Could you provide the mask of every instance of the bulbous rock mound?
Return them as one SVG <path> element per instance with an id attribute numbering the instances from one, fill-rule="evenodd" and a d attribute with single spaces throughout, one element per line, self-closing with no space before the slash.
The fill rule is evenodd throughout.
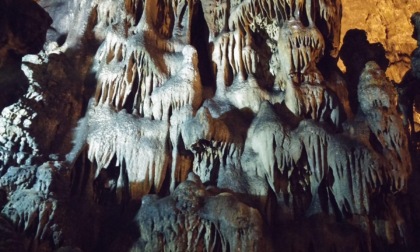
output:
<path id="1" fill-rule="evenodd" d="M 21 77 L 29 86 L 24 96 L 3 109 L 0 118 L 0 197 L 1 212 L 7 222 L 0 218 L 0 227 L 7 235 L 6 242 L 24 239 L 24 250 L 55 251 L 276 251 L 278 247 L 286 251 L 377 251 L 391 248 L 405 250 L 415 248 L 415 225 L 409 212 L 417 209 L 407 203 L 414 168 L 411 158 L 411 141 L 397 108 L 397 94 L 377 62 L 363 62 L 351 76 L 355 83 L 347 83 L 337 66 L 342 8 L 340 0 L 296 0 L 172 1 L 168 0 L 84 1 L 38 1 L 54 19 L 45 23 L 52 26 L 43 49 L 39 54 L 24 57 Z M 352 49 L 340 53 L 348 64 L 359 63 L 351 61 Z M 0 52 L 7 51 L 13 43 L 0 44 Z M 11 224 L 21 236 L 12 232 Z"/>
<path id="2" fill-rule="evenodd" d="M 178 186 L 171 195 L 166 198 L 159 199 L 153 195 L 148 195 L 143 198 L 142 205 L 137 217 L 141 238 L 138 242 L 135 249 L 149 251 L 161 251 L 165 250 L 178 251 L 228 251 L 246 250 L 259 251 L 267 249 L 263 237 L 263 222 L 261 216 L 257 210 L 247 206 L 236 199 L 234 195 L 227 193 L 212 195 L 206 190 L 200 180 L 190 173 L 189 178 Z"/>

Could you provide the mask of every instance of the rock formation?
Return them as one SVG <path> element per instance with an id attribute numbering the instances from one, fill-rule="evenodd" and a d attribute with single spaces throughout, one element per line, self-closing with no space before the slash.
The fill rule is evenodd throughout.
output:
<path id="1" fill-rule="evenodd" d="M 390 62 L 390 64 L 386 72 L 387 76 L 392 80 L 399 83 L 407 70 L 410 69 L 410 54 L 416 47 L 416 42 L 411 37 L 413 31 L 410 20 L 412 13 L 420 10 L 420 2 L 416 1 L 396 0 L 385 0 L 359 1 L 343 0 L 342 35 L 341 41 L 348 30 L 353 29 L 361 29 L 367 31 L 367 36 L 370 43 L 382 43 L 386 51 L 386 55 Z"/>
<path id="2" fill-rule="evenodd" d="M 340 0 L 234 0 L 230 1 L 108 0 L 37 1 L 43 9 L 30 0 L 19 0 L 21 10 L 38 10 L 41 24 L 36 28 L 45 47 L 22 51 L 14 41 L 27 41 L 27 34 L 0 32 L 3 69 L 18 66 L 22 73 L 11 80 L 27 85 L 25 91 L 3 105 L 0 120 L 0 234 L 0 247 L 11 247 L 23 239 L 23 251 L 274 251 L 279 249 L 287 251 L 375 251 L 391 249 L 411 250 L 419 247 L 414 237 L 420 226 L 415 196 L 416 163 L 411 160 L 416 151 L 397 108 L 397 92 L 385 74 L 387 62 L 368 41 L 363 30 L 348 36 L 340 52 L 342 4 Z M 339 55 L 348 68 L 345 76 L 337 66 Z M 20 56 L 40 51 L 9 63 L 10 53 Z M 11 1 L 2 1 L 3 10 L 15 8 Z M 8 27 L 5 16 L 0 25 Z"/>

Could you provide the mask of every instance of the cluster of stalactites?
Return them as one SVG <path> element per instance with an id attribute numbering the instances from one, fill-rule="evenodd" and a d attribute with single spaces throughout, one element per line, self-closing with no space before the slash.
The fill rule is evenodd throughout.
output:
<path id="1" fill-rule="evenodd" d="M 98 82 L 94 101 L 89 108 L 88 115 L 77 131 L 83 137 L 77 137 L 75 147 L 68 159 L 73 159 L 82 152 L 84 142 L 87 146 L 87 157 L 92 165 L 94 173 L 91 175 L 95 182 L 97 199 L 103 191 L 116 191 L 118 203 L 127 198 L 138 199 L 153 189 L 158 192 L 166 175 L 166 169 L 172 165 L 171 182 L 172 189 L 180 175 L 183 165 L 176 149 L 170 147 L 178 145 L 179 125 L 193 114 L 202 102 L 200 75 L 198 71 L 198 60 L 197 51 L 187 43 L 189 29 L 182 29 L 189 24 L 192 5 L 187 2 L 147 0 L 144 4 L 143 12 L 138 23 L 117 21 L 113 24 L 115 13 L 127 11 L 139 19 L 138 10 L 143 6 L 126 0 L 125 5 L 117 4 L 103 7 L 101 18 L 107 18 L 109 24 L 113 28 L 108 30 L 106 37 L 95 57 L 94 68 Z M 173 156 L 170 160 L 171 151 Z"/>
<path id="2" fill-rule="evenodd" d="M 202 1 L 204 14 L 211 32 L 219 30 L 220 36 L 213 36 L 214 42 L 212 57 L 217 66 L 217 93 L 225 93 L 225 87 L 230 85 L 232 80 L 237 77 L 241 80 L 245 80 L 257 72 L 260 59 L 254 46 L 252 37 L 249 27 L 256 15 L 261 15 L 273 20 L 280 25 L 280 32 L 277 47 L 282 49 L 273 54 L 272 60 L 275 66 L 271 71 L 275 78 L 274 88 L 284 89 L 287 84 L 298 84 L 305 83 L 318 84 L 323 81 L 322 76 L 315 66 L 322 54 L 325 47 L 323 36 L 313 24 L 312 17 L 316 16 L 311 12 L 320 6 L 319 15 L 327 19 L 328 27 L 334 27 L 333 17 L 340 13 L 340 1 L 326 2 L 322 1 L 317 5 L 309 1 L 250 1 L 218 2 Z M 127 38 L 119 33 L 108 35 L 98 57 L 102 65 L 102 74 L 98 76 L 99 82 L 96 96 L 98 101 L 113 104 L 117 109 L 121 109 L 125 104 L 128 97 L 132 95 L 133 104 L 128 106 L 141 116 L 152 117 L 153 103 L 150 98 L 150 94 L 174 75 L 174 70 L 171 61 L 166 59 L 172 57 L 169 53 L 182 51 L 182 44 L 189 41 L 189 35 L 194 7 L 190 2 L 166 1 L 158 2 L 151 0 L 145 2 L 144 13 L 135 29 L 136 34 Z M 299 16 L 306 11 L 311 11 L 308 17 L 310 24 L 306 26 Z M 299 110 L 290 105 L 289 107 L 296 115 L 304 115 Z M 136 46 L 126 46 L 131 43 Z M 297 95 L 292 90 L 293 96 Z M 191 99 L 191 93 L 187 98 Z M 215 25 L 221 26 L 216 29 Z M 187 29 L 182 28 L 187 25 Z M 157 52 L 160 56 L 156 57 Z M 306 104 L 297 104 L 301 106 Z"/>
<path id="3" fill-rule="evenodd" d="M 283 67 L 286 72 L 305 72 L 314 65 L 322 54 L 324 47 L 322 36 L 317 29 L 313 24 L 312 1 L 301 1 L 297 2 L 293 1 L 261 1 L 244 1 L 234 6 L 232 2 L 230 7 L 228 2 L 212 3 L 204 1 L 203 7 L 208 26 L 211 33 L 210 40 L 214 40 L 215 47 L 213 59 L 218 65 L 220 78 L 218 76 L 219 81 L 224 81 L 226 86 L 230 84 L 226 81 L 229 69 L 231 69 L 235 77 L 238 73 L 242 79 L 246 79 L 248 75 L 256 73 L 256 66 L 258 59 L 254 50 L 250 26 L 254 21 L 257 16 L 264 17 L 277 24 L 281 29 L 286 31 L 279 35 L 279 40 L 291 41 L 295 44 L 289 48 L 289 55 L 293 55 L 292 52 L 296 51 L 296 57 L 289 64 L 297 63 L 292 67 L 286 68 L 287 62 Z M 320 12 L 322 16 L 328 18 L 337 12 L 336 8 L 332 8 L 333 3 L 322 3 Z M 304 24 L 300 16 L 303 11 L 305 11 L 310 24 Z M 328 19 L 327 22 L 331 22 L 328 27 L 336 26 L 332 19 Z M 291 21 L 300 25 L 294 29 L 293 25 L 288 25 Z M 229 64 L 216 61 L 223 61 L 224 57 Z M 298 38 L 294 38 L 297 33 L 301 33 Z M 335 13 L 330 14 L 330 10 Z M 275 75 L 280 74 L 284 73 L 275 73 Z M 307 46 L 304 41 L 308 42 Z M 291 73 L 286 73 L 287 76 Z"/>
<path id="4" fill-rule="evenodd" d="M 242 125 L 235 124 L 236 127 L 232 127 L 227 120 L 235 120 L 232 118 L 213 118 L 207 108 L 200 108 L 195 117 L 186 121 L 182 126 L 181 135 L 186 148 L 194 154 L 194 158 L 192 166 L 192 170 L 198 175 L 203 182 L 216 182 L 213 175 L 218 173 L 217 170 L 229 167 L 239 162 L 240 153 L 242 153 L 243 147 L 244 137 L 240 134 Z"/>
<path id="5" fill-rule="evenodd" d="M 135 114 L 148 118 L 168 120 L 172 111 L 181 109 L 182 107 L 189 106 L 197 107 L 200 103 L 201 83 L 197 65 L 197 53 L 192 47 L 186 46 L 181 52 L 175 53 L 167 53 L 163 52 L 157 55 L 147 50 L 147 45 L 143 44 L 135 38 L 131 38 L 128 43 L 137 43 L 138 47 L 132 48 L 126 46 L 119 41 L 113 42 L 111 38 L 104 45 L 103 54 L 98 57 L 104 59 L 98 77 L 98 82 L 96 94 L 97 103 L 113 105 L 118 111 L 123 108 L 127 108 Z M 161 62 L 162 58 L 165 62 Z"/>
<path id="6" fill-rule="evenodd" d="M 296 115 L 322 122 L 326 122 L 339 128 L 342 118 L 340 117 L 341 111 L 340 105 L 337 98 L 334 93 L 324 86 L 320 85 L 311 85 L 307 83 L 299 86 L 288 84 L 285 91 L 285 104 L 290 111 Z"/>
<path id="7" fill-rule="evenodd" d="M 268 182 L 269 187 L 279 199 L 290 198 L 300 195 L 293 184 L 299 174 L 298 181 L 302 189 L 310 192 L 313 201 L 319 200 L 318 195 L 320 186 L 327 186 L 334 196 L 335 201 L 341 213 L 368 214 L 371 206 L 370 197 L 371 193 L 390 189 L 396 191 L 405 190 L 407 181 L 411 168 L 409 164 L 404 167 L 397 157 L 388 155 L 409 148 L 402 142 L 385 144 L 383 153 L 376 152 L 371 145 L 362 138 L 352 137 L 330 133 L 324 128 L 318 125 L 311 120 L 302 120 L 297 128 L 291 129 L 283 118 L 275 112 L 271 105 L 265 102 L 251 125 L 249 130 L 241 160 L 241 166 L 247 176 L 253 178 L 258 177 Z M 268 188 L 260 188 L 254 187 L 250 183 L 249 194 L 266 197 Z M 314 209 L 306 209 L 306 211 L 317 211 Z M 290 202 L 286 203 L 288 207 L 292 206 Z M 253 157 L 251 162 L 246 157 Z"/>
<path id="8" fill-rule="evenodd" d="M 142 30 L 146 32 L 152 31 L 158 34 L 158 36 L 164 39 L 172 39 L 181 41 L 188 44 L 190 43 L 191 35 L 192 18 L 194 14 L 194 12 L 196 1 L 176 0 L 165 0 L 161 1 L 151 0 L 145 0 L 142 18 L 144 18 L 144 25 L 136 28 L 138 30 Z"/>
<path id="9" fill-rule="evenodd" d="M 278 48 L 277 56 L 278 60 L 277 72 L 275 73 L 276 77 L 276 83 L 274 84 L 282 88 L 289 82 L 291 84 L 298 85 L 303 83 L 320 84 L 323 80 L 321 73 L 317 70 L 316 64 L 322 56 L 325 47 L 325 43 L 322 35 L 316 27 L 304 27 L 300 21 L 291 21 L 283 24 L 277 44 Z"/>
<path id="10" fill-rule="evenodd" d="M 307 25 L 312 26 L 315 24 L 315 18 L 319 17 L 323 19 L 327 22 L 328 32 L 334 33 L 340 30 L 341 4 L 341 0 L 321 0 L 317 1 L 301 0 L 282 0 L 278 1 L 270 0 L 246 0 L 244 1 L 202 1 L 206 19 L 213 38 L 224 32 L 237 30 L 248 31 L 248 27 L 256 16 L 261 15 L 281 24 L 286 21 L 293 20 L 302 20 L 306 18 Z"/>
<path id="11" fill-rule="evenodd" d="M 216 95 L 223 97 L 230 92 L 228 87 L 238 83 L 246 83 L 250 84 L 251 80 L 258 80 L 262 70 L 261 65 L 264 64 L 260 55 L 261 49 L 255 46 L 253 33 L 257 27 L 277 38 L 269 38 L 275 41 L 275 46 L 267 42 L 271 50 L 269 70 L 274 78 L 273 89 L 284 91 L 286 106 L 296 115 L 322 121 L 327 118 L 338 126 L 338 106 L 335 95 L 328 91 L 324 85 L 324 79 L 316 65 L 324 54 L 324 49 L 332 50 L 330 54 L 335 54 L 340 30 L 339 20 L 341 13 L 341 1 L 266 1 L 260 0 L 258 1 L 213 2 L 203 1 L 203 10 L 210 32 L 210 39 L 213 43 L 212 59 L 216 66 L 216 80 L 217 86 Z M 327 30 L 319 30 L 316 25 L 320 21 L 327 23 Z M 311 87 L 311 85 L 323 87 L 321 88 Z M 257 22 L 264 22 L 262 26 Z M 308 95 L 309 99 L 304 98 Z M 315 95 L 315 99 L 311 99 Z"/>
<path id="12" fill-rule="evenodd" d="M 282 0 L 278 1 L 268 0 L 258 0 L 254 1 L 248 0 L 244 1 L 202 1 L 203 8 L 208 26 L 211 33 L 211 39 L 216 37 L 225 32 L 230 32 L 239 30 L 243 33 L 249 33 L 249 25 L 253 23 L 255 17 L 260 16 L 266 17 L 276 23 L 280 26 L 285 22 L 294 20 L 300 21 L 306 26 L 314 26 L 317 18 L 321 18 L 326 22 L 328 29 L 328 34 L 323 35 L 333 39 L 333 49 L 337 50 L 340 36 L 341 0 L 321 0 L 317 1 L 301 0 Z"/>
<path id="13" fill-rule="evenodd" d="M 306 71 L 305 66 L 302 62 L 309 62 L 314 65 L 321 55 L 325 46 L 321 35 L 315 34 L 319 32 L 315 25 L 314 20 L 318 16 L 324 20 L 327 24 L 328 32 L 325 36 L 332 40 L 332 49 L 337 51 L 340 34 L 341 1 L 320 1 L 316 3 L 312 1 L 280 1 L 264 0 L 248 1 L 236 2 L 221 1 L 215 3 L 212 1 L 203 1 L 203 7 L 207 24 L 211 33 L 210 38 L 218 48 L 215 49 L 218 60 L 226 56 L 229 60 L 230 66 L 233 70 L 234 74 L 239 73 L 246 78 L 247 74 L 255 73 L 255 56 L 253 56 L 251 32 L 249 27 L 257 16 L 266 18 L 277 24 L 280 28 L 287 31 L 279 35 L 279 40 L 298 42 L 298 45 L 290 46 L 293 51 L 302 51 L 291 63 L 296 63 L 293 69 L 286 69 L 289 71 Z M 299 24 L 300 35 L 301 39 L 294 38 L 293 34 L 296 34 L 291 27 L 290 22 Z M 220 52 L 224 48 L 228 48 L 224 56 L 220 57 Z M 299 60 L 301 61 L 301 66 L 296 65 Z M 223 70 L 227 66 L 219 65 Z M 307 45 L 303 42 L 309 40 Z M 336 51 L 331 53 L 336 56 Z M 290 34 L 286 34 L 288 30 Z"/>
<path id="14" fill-rule="evenodd" d="M 94 30 L 95 34 L 98 39 L 102 38 L 103 40 L 110 33 L 114 32 L 119 34 L 123 36 L 127 36 L 135 32 L 135 28 L 139 21 L 141 17 L 143 9 L 143 1 L 134 0 L 118 1 L 108 0 L 103 1 L 98 1 L 98 3 L 92 4 L 96 12 L 96 17 L 97 21 L 96 26 Z"/>
<path id="15" fill-rule="evenodd" d="M 181 26 L 189 20 L 189 16 L 185 17 L 185 12 L 192 8 L 188 3 L 181 3 L 169 1 L 159 2 L 150 0 L 145 2 L 145 7 L 139 23 L 133 28 L 134 32 L 130 34 L 125 33 L 121 34 L 118 30 L 109 32 L 96 56 L 96 66 L 98 83 L 96 94 L 96 101 L 101 104 L 107 103 L 119 110 L 126 108 L 143 117 L 167 120 L 171 111 L 193 103 L 199 103 L 196 93 L 200 92 L 200 83 L 197 66 L 198 62 L 196 50 L 176 40 L 167 40 L 172 34 L 174 22 Z M 181 92 L 175 92 L 168 90 L 167 86 L 176 87 Z M 161 95 L 168 95 L 173 98 L 166 104 L 168 100 Z M 126 8 L 134 8 L 138 5 L 126 4 Z M 105 16 L 116 11 L 107 10 Z M 174 78 L 179 83 L 175 84 Z"/>
<path id="16" fill-rule="evenodd" d="M 128 197 L 132 199 L 139 199 L 153 188 L 157 191 L 159 191 L 164 179 L 169 162 L 167 153 L 166 142 L 169 130 L 167 124 L 163 121 L 153 121 L 128 114 L 123 111 L 117 112 L 111 107 L 103 105 L 90 110 L 85 125 L 80 125 L 79 133 L 85 131 L 86 141 L 88 145 L 87 154 L 88 159 L 96 166 L 94 177 L 97 182 L 97 188 L 101 189 L 106 188 L 111 191 L 116 191 L 118 203 L 122 201 Z M 128 195 L 123 193 L 128 191 Z M 114 172 L 112 169 L 118 169 Z"/>
<path id="17" fill-rule="evenodd" d="M 109 33 L 105 40 L 96 57 L 98 66 L 96 100 L 97 102 L 110 104 L 118 110 L 126 108 L 143 117 L 168 120 L 171 111 L 194 103 L 198 104 L 196 92 L 200 91 L 200 83 L 197 65 L 197 53 L 192 47 L 166 41 L 153 33 L 142 32 L 125 38 L 117 34 Z M 140 22 L 139 26 L 145 27 L 146 14 Z M 150 45 L 150 41 L 157 42 Z M 170 96 L 170 100 L 163 96 Z M 129 104 L 126 103 L 130 96 Z M 181 62 L 181 64 L 174 63 Z"/>
<path id="18" fill-rule="evenodd" d="M 153 188 L 159 191 L 169 165 L 169 155 L 168 140 L 172 140 L 172 147 L 177 145 L 179 130 L 179 124 L 191 116 L 192 111 L 201 104 L 201 96 L 200 77 L 198 73 L 196 53 L 194 48 L 186 46 L 181 53 L 168 60 L 176 60 L 183 57 L 178 69 L 174 70 L 171 78 L 158 79 L 155 74 L 157 67 L 150 67 L 137 61 L 151 62 L 144 57 L 134 57 L 136 51 L 130 52 L 131 74 L 138 76 L 127 78 L 128 71 L 115 74 L 118 78 L 105 71 L 99 75 L 102 85 L 98 85 L 98 103 L 90 108 L 91 114 L 86 118 L 89 122 L 87 138 L 89 160 L 97 165 L 96 179 L 102 169 L 109 169 L 115 166 L 120 168 L 119 175 L 113 179 L 117 190 L 129 191 L 131 198 L 139 198 L 146 194 Z M 132 115 L 122 108 L 130 106 L 134 109 Z M 177 169 L 176 152 L 174 152 L 173 170 Z M 108 125 L 112 128 L 98 128 L 94 125 Z M 130 96 L 134 96 L 134 100 L 126 100 Z M 116 164 L 110 163 L 116 158 Z M 104 81 L 105 77 L 111 80 Z M 172 126 L 167 125 L 169 120 Z M 131 130 L 134 125 L 136 130 Z"/>

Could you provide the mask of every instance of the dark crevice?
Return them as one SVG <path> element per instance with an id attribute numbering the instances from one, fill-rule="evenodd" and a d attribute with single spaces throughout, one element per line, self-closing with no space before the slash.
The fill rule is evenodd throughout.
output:
<path id="1" fill-rule="evenodd" d="M 194 15 L 192 19 L 191 32 L 191 44 L 196 48 L 198 55 L 198 69 L 201 77 L 202 85 L 205 87 L 209 87 L 215 90 L 216 84 L 214 73 L 208 69 L 212 69 L 212 65 L 210 48 L 209 39 L 209 30 L 205 21 L 202 7 L 201 2 L 197 2 L 195 5 Z"/>

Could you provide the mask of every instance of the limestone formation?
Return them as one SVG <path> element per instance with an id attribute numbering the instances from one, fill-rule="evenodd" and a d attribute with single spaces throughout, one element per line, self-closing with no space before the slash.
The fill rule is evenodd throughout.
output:
<path id="1" fill-rule="evenodd" d="M 231 193 L 221 193 L 213 196 L 206 190 L 199 179 L 190 174 L 187 180 L 181 183 L 168 198 L 157 199 L 154 195 L 148 195 L 143 198 L 142 205 L 137 217 L 141 235 L 141 239 L 136 246 L 138 250 L 153 251 L 241 251 L 245 250 L 258 251 L 266 250 L 270 246 L 263 238 L 263 223 L 260 213 L 255 209 L 251 208 L 238 200 Z"/>
<path id="2" fill-rule="evenodd" d="M 369 1 L 353 0 L 343 0 L 342 35 L 341 41 L 348 30 L 353 29 L 361 29 L 366 31 L 368 39 L 370 43 L 382 43 L 386 52 L 386 56 L 390 61 L 390 65 L 386 72 L 388 78 L 398 83 L 401 81 L 405 73 L 410 67 L 410 54 L 416 47 L 416 42 L 411 37 L 413 32 L 410 20 L 413 13 L 420 10 L 420 2 L 416 1 L 398 0 L 373 0 Z"/>
<path id="3" fill-rule="evenodd" d="M 15 50 L 22 54 L 35 53 L 13 63 L 22 71 L 20 76 L 11 78 L 28 85 L 23 93 L 2 107 L 0 119 L 0 230 L 0 249 L 23 240 L 22 249 L 28 251 L 358 251 L 412 250 L 420 247 L 412 236 L 418 231 L 420 217 L 410 212 L 418 210 L 413 194 L 416 190 L 416 151 L 397 108 L 398 93 L 385 74 L 388 64 L 383 46 L 369 43 L 365 31 L 354 30 L 348 34 L 340 51 L 342 4 L 341 0 L 249 0 L 215 1 L 127 0 L 123 1 L 73 0 L 39 0 L 39 4 L 48 12 L 52 22 L 43 11 L 39 35 L 46 40 L 43 48 L 19 52 L 8 33 L 0 33 L 0 38 L 8 38 L 7 43 L 0 44 L 0 52 Z M 344 75 L 337 66 L 338 56 L 347 65 L 347 71 Z M 11 1 L 0 1 L 0 5 L 12 9 Z M 29 0 L 20 0 L 23 6 L 36 4 Z M 2 68 L 11 66 L 4 55 Z M 0 27 L 7 27 L 8 23 L 0 18 Z"/>
<path id="4" fill-rule="evenodd" d="M 341 39 L 344 43 L 344 35 L 350 30 L 355 28 L 366 31 L 368 41 L 373 44 L 381 43 L 385 51 L 386 56 L 389 61 L 389 65 L 386 70 L 386 74 L 388 78 L 396 83 L 405 83 L 410 82 L 409 72 L 412 63 L 411 56 L 412 52 L 416 49 L 416 36 L 413 31 L 413 24 L 411 18 L 414 12 L 420 11 L 420 2 L 416 1 L 396 0 L 381 0 L 363 1 L 343 0 L 342 37 Z M 420 116 L 419 111 L 414 110 L 413 120 L 418 124 L 420 121 Z M 406 95 L 404 89 L 400 87 L 400 91 L 404 97 Z M 407 106 L 401 103 L 403 109 L 409 113 Z M 342 63 L 340 68 L 345 69 Z"/>

